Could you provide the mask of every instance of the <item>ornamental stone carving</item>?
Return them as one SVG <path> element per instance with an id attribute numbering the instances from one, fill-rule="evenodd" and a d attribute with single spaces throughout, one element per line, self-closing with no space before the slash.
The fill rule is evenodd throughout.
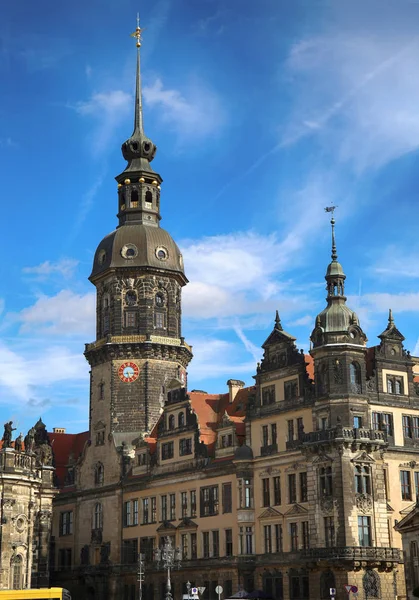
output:
<path id="1" fill-rule="evenodd" d="M 357 494 L 356 497 L 356 505 L 358 510 L 363 513 L 367 513 L 371 512 L 373 505 L 372 497 L 370 495 L 366 494 Z"/>
<path id="2" fill-rule="evenodd" d="M 327 496 L 320 498 L 320 506 L 322 511 L 326 513 L 332 512 L 334 507 L 335 502 L 333 498 L 328 496 Z"/>

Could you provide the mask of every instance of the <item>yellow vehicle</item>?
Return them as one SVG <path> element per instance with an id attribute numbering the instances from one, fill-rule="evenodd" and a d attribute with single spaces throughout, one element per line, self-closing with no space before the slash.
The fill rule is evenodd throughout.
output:
<path id="1" fill-rule="evenodd" d="M 58 600 L 71 600 L 71 596 L 67 589 L 61 588 L 44 588 L 42 589 L 26 589 L 0 590 L 0 600 L 51 600 L 49 599 Z"/>

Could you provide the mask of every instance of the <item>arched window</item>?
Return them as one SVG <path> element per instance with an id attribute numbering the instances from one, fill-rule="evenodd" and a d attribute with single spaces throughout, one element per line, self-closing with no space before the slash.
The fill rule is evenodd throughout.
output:
<path id="1" fill-rule="evenodd" d="M 11 562 L 12 572 L 12 586 L 11 584 L 12 589 L 23 589 L 22 573 L 23 575 L 23 560 L 21 555 L 17 555 L 12 558 Z"/>
<path id="2" fill-rule="evenodd" d="M 391 394 L 395 393 L 394 392 L 393 380 L 389 378 L 387 380 L 387 393 Z"/>
<path id="3" fill-rule="evenodd" d="M 102 504 L 100 503 L 96 503 L 94 507 L 93 522 L 93 529 L 102 529 L 103 527 L 103 517 Z"/>
<path id="4" fill-rule="evenodd" d="M 102 464 L 103 463 L 97 463 L 96 467 L 95 468 L 95 485 L 99 485 L 103 484 L 104 480 L 104 468 Z"/>
<path id="5" fill-rule="evenodd" d="M 152 203 L 152 195 L 151 191 L 147 190 L 145 194 L 145 202 L 150 203 Z"/>
<path id="6" fill-rule="evenodd" d="M 122 190 L 119 195 L 119 200 L 120 210 L 124 210 L 125 208 L 125 194 Z"/>
<path id="7" fill-rule="evenodd" d="M 102 333 L 103 335 L 107 335 L 109 333 L 110 329 L 110 310 L 109 308 L 110 304 L 110 300 L 108 295 L 103 296 L 102 305 Z"/>
<path id="8" fill-rule="evenodd" d="M 168 426 L 169 430 L 171 430 L 175 428 L 175 417 L 173 414 L 169 416 L 168 422 Z"/>
<path id="9" fill-rule="evenodd" d="M 380 598 L 380 580 L 379 576 L 377 572 L 371 569 L 367 569 L 363 577 L 363 583 L 364 593 L 366 598 Z"/>
<path id="10" fill-rule="evenodd" d="M 323 364 L 320 368 L 319 394 L 326 394 L 328 391 L 328 369 L 326 364 Z"/>
<path id="11" fill-rule="evenodd" d="M 361 393 L 361 368 L 359 362 L 352 362 L 349 369 L 350 371 L 350 379 L 351 391 L 355 393 Z"/>
<path id="12" fill-rule="evenodd" d="M 131 207 L 134 208 L 138 206 L 138 191 L 136 190 L 132 190 L 131 195 Z"/>
<path id="13" fill-rule="evenodd" d="M 335 577 L 332 571 L 329 570 L 322 573 L 320 577 L 320 596 L 322 600 L 330 600 L 330 588 L 335 588 L 336 586 Z"/>
<path id="14" fill-rule="evenodd" d="M 402 384 L 400 379 L 395 379 L 394 384 L 395 394 L 397 395 L 401 395 L 402 393 Z"/>
<path id="15" fill-rule="evenodd" d="M 185 417 L 184 412 L 180 412 L 178 416 L 178 427 L 183 427 L 185 424 Z"/>

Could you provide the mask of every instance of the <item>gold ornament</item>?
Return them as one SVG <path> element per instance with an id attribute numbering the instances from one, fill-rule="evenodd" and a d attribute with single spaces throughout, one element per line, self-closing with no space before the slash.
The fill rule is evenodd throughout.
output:
<path id="1" fill-rule="evenodd" d="M 125 179 L 124 183 L 126 184 L 130 184 L 131 182 L 131 180 L 129 179 Z"/>

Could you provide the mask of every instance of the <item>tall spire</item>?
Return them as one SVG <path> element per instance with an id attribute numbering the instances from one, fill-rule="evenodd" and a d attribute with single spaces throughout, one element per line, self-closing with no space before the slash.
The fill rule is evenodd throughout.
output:
<path id="1" fill-rule="evenodd" d="M 134 133 L 137 131 L 143 133 L 143 122 L 142 99 L 141 79 L 140 56 L 140 51 L 142 39 L 141 40 L 142 30 L 140 24 L 139 13 L 137 13 L 137 26 L 135 32 L 132 33 L 131 36 L 136 38 L 137 56 L 136 81 L 135 109 L 134 126 Z"/>
<path id="2" fill-rule="evenodd" d="M 331 257 L 333 262 L 336 262 L 338 257 L 337 252 L 335 238 L 335 225 L 334 212 L 337 207 L 333 205 L 329 207 L 324 208 L 326 212 L 330 212 L 332 213 L 331 222 L 330 220 L 332 232 L 332 252 Z"/>

